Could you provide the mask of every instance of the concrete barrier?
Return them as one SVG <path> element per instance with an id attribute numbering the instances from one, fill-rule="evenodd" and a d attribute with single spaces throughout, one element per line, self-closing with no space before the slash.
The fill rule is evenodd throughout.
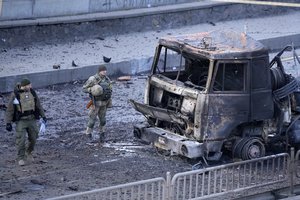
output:
<path id="1" fill-rule="evenodd" d="M 0 77 L 0 92 L 4 93 L 12 91 L 18 81 L 19 81 L 23 78 L 29 78 L 34 86 L 36 88 L 40 88 L 45 87 L 51 85 L 72 82 L 80 80 L 86 80 L 90 76 L 96 73 L 99 65 L 93 65 L 89 66 L 85 66 L 76 68 L 66 69 L 60 69 L 42 72 L 30 73 Z M 151 57 L 147 58 L 133 59 L 132 60 L 106 64 L 107 68 L 107 73 L 110 77 L 114 77 L 124 75 L 134 75 L 143 73 L 147 73 L 150 70 L 153 58 Z"/>
<path id="2" fill-rule="evenodd" d="M 196 0 L 128 0 L 124 1 L 114 0 L 19 0 L 15 1 L 11 0 L 0 0 L 0 20 L 12 20 L 25 19 L 36 18 L 53 17 L 71 15 L 87 14 L 91 13 L 102 12 L 109 12 L 119 10 L 124 10 L 142 8 L 182 3 L 196 2 Z"/>

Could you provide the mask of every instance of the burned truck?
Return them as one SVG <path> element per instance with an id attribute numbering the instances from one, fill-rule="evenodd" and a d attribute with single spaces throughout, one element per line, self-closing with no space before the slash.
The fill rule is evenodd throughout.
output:
<path id="1" fill-rule="evenodd" d="M 207 32 L 177 36 L 170 36 L 160 39 L 156 49 L 150 74 L 146 83 L 144 103 L 130 100 L 134 108 L 145 116 L 147 120 L 134 126 L 134 135 L 144 141 L 151 143 L 156 147 L 177 155 L 182 155 L 189 158 L 197 158 L 202 157 L 208 160 L 219 160 L 224 151 L 229 152 L 236 158 L 246 160 L 264 156 L 271 145 L 278 144 L 291 146 L 300 144 L 300 103 L 298 82 L 296 78 L 286 73 L 280 57 L 283 53 L 292 49 L 288 46 L 278 53 L 270 63 L 268 49 L 263 45 L 246 34 L 229 31 L 214 31 Z"/>

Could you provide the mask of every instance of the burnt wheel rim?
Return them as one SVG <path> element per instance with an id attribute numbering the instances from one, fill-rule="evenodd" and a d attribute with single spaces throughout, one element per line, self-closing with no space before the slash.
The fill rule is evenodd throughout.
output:
<path id="1" fill-rule="evenodd" d="M 265 156 L 265 147 L 261 140 L 257 138 L 248 138 L 248 140 L 245 144 L 242 149 L 242 159 L 244 160 L 248 160 L 257 158 Z"/>

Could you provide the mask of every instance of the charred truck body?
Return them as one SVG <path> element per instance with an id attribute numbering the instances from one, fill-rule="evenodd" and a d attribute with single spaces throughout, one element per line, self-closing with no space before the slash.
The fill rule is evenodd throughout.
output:
<path id="1" fill-rule="evenodd" d="M 147 80 L 145 94 L 144 104 L 131 100 L 135 109 L 145 115 L 147 122 L 135 125 L 134 130 L 135 136 L 145 141 L 153 143 L 156 147 L 191 158 L 203 157 L 209 160 L 218 160 L 221 156 L 224 149 L 231 151 L 234 156 L 245 160 L 265 156 L 266 148 L 272 143 L 281 142 L 296 145 L 300 142 L 300 128 L 299 111 L 300 101 L 298 101 L 298 81 L 293 77 L 285 73 L 280 57 L 285 50 L 290 50 L 290 47 L 285 47 L 269 64 L 269 56 L 268 51 L 261 43 L 242 33 L 215 31 L 179 36 L 172 36 L 160 39 L 155 54 L 150 76 Z"/>

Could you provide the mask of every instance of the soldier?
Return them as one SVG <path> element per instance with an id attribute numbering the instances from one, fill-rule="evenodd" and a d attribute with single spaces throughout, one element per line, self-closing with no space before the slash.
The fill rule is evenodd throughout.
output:
<path id="1" fill-rule="evenodd" d="M 92 135 L 93 129 L 98 115 L 99 121 L 99 128 L 100 142 L 104 142 L 105 132 L 106 119 L 106 115 L 107 107 L 111 107 L 111 103 L 112 101 L 111 97 L 112 93 L 112 85 L 110 79 L 106 75 L 107 71 L 106 66 L 102 65 L 98 67 L 98 72 L 94 75 L 88 78 L 88 80 L 84 83 L 83 88 L 83 92 L 88 93 L 89 93 L 93 103 L 93 105 L 89 107 L 90 110 L 88 115 L 89 119 L 87 124 L 87 128 L 85 134 L 92 138 Z"/>
<path id="2" fill-rule="evenodd" d="M 7 107 L 5 119 L 6 125 L 6 130 L 10 132 L 12 131 L 12 122 L 16 122 L 16 143 L 17 147 L 18 163 L 20 166 L 24 166 L 26 161 L 33 161 L 32 153 L 34 149 L 39 132 L 36 120 L 40 118 L 41 115 L 45 124 L 47 120 L 44 111 L 40 103 L 40 101 L 36 93 L 32 88 L 30 80 L 26 79 L 23 79 L 20 84 L 16 86 L 10 97 Z M 26 131 L 28 135 L 28 144 L 26 149 Z"/>

